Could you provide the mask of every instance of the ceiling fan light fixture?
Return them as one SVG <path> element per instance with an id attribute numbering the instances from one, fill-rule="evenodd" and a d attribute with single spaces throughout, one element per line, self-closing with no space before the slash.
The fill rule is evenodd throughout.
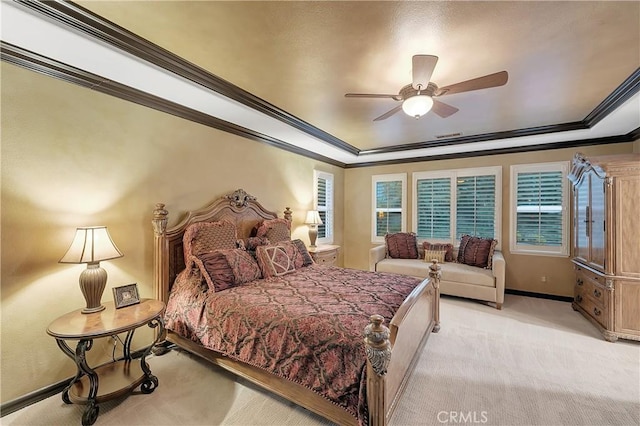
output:
<path id="1" fill-rule="evenodd" d="M 402 108 L 404 112 L 408 115 L 413 117 L 417 119 L 430 111 L 433 105 L 433 100 L 430 96 L 424 95 L 418 95 L 407 98 L 402 104 Z"/>

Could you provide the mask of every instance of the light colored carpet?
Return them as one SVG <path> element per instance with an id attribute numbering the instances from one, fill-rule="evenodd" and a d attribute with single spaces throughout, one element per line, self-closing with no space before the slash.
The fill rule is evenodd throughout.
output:
<path id="1" fill-rule="evenodd" d="M 640 425 L 640 346 L 637 342 L 619 341 L 614 344 L 604 341 L 595 328 L 571 308 L 569 303 L 508 295 L 502 311 L 474 301 L 443 297 L 441 307 L 441 331 L 431 336 L 391 422 L 395 425 L 483 424 L 490 425 Z M 324 419 L 184 353 L 173 351 L 165 356 L 148 358 L 151 368 L 161 383 L 151 395 L 136 393 L 126 398 L 102 404 L 96 425 L 315 425 L 329 424 Z M 83 407 L 65 405 L 57 395 L 0 419 L 2 425 L 80 425 Z"/>

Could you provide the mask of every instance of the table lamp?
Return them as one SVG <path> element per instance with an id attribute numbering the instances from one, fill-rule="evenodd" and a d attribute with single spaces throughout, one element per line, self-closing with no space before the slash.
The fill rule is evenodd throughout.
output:
<path id="1" fill-rule="evenodd" d="M 315 243 L 316 241 L 318 232 L 317 227 L 323 223 L 317 210 L 312 210 L 307 212 L 306 221 L 305 219 L 305 224 L 309 225 L 309 231 L 310 247 L 316 247 Z"/>
<path id="2" fill-rule="evenodd" d="M 81 274 L 79 278 L 79 284 L 86 302 L 86 307 L 81 312 L 87 314 L 101 311 L 106 308 L 100 303 L 107 281 L 107 272 L 100 265 L 100 261 L 118 258 L 123 256 L 112 240 L 105 226 L 95 226 L 93 227 L 81 227 L 77 228 L 75 236 L 68 250 L 59 263 L 72 263 L 77 264 L 86 263 L 87 267 Z"/>

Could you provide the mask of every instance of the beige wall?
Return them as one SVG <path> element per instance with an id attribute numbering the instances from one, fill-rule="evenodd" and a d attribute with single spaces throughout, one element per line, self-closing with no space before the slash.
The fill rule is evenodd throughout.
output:
<path id="1" fill-rule="evenodd" d="M 640 153 L 640 139 L 639 139 L 633 142 L 633 152 L 636 153 Z"/>
<path id="2" fill-rule="evenodd" d="M 587 155 L 596 155 L 632 152 L 633 143 L 618 144 L 555 150 L 527 153 L 487 156 L 478 158 L 447 160 L 362 168 L 347 169 L 345 175 L 345 201 L 344 262 L 347 267 L 368 269 L 368 250 L 377 244 L 371 244 L 371 220 L 372 216 L 371 177 L 376 174 L 407 173 L 407 208 L 410 213 L 412 206 L 412 172 L 491 166 L 502 166 L 502 198 L 503 202 L 502 249 L 506 262 L 506 288 L 511 289 L 552 295 L 573 296 L 573 269 L 569 258 L 547 257 L 510 254 L 509 249 L 509 188 L 510 166 L 514 164 L 522 164 L 565 160 L 570 161 L 577 150 Z M 412 230 L 411 213 L 407 214 L 407 231 Z M 546 275 L 546 282 L 542 282 L 541 277 Z"/>
<path id="3" fill-rule="evenodd" d="M 45 331 L 49 323 L 60 315 L 85 305 L 76 281 L 84 265 L 57 264 L 71 242 L 76 226 L 105 224 L 125 257 L 101 263 L 110 276 L 102 301 L 112 300 L 111 287 L 137 282 L 142 297 L 152 297 L 152 211 L 156 202 L 164 202 L 170 213 L 170 225 L 175 224 L 186 210 L 200 208 L 227 192 L 241 187 L 254 196 L 267 208 L 281 213 L 287 205 L 294 211 L 293 234 L 308 242 L 307 229 L 302 223 L 305 211 L 312 206 L 313 168 L 333 173 L 335 178 L 336 244 L 342 244 L 344 170 L 213 129 L 13 66 L 2 62 L 1 227 L 1 399 L 3 403 L 73 375 L 76 370 Z M 112 351 L 104 340 L 91 351 L 93 361 L 103 360 Z M 148 342 L 149 333 L 134 342 L 139 347 Z"/>

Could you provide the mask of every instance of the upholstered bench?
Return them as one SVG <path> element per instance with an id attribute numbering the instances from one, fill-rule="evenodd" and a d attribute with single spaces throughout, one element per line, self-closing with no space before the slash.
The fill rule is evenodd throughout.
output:
<path id="1" fill-rule="evenodd" d="M 440 259 L 441 272 L 440 293 L 444 294 L 486 301 L 495 303 L 497 309 L 501 309 L 504 300 L 505 280 L 505 270 L 506 266 L 504 258 L 501 252 L 493 250 L 491 254 L 491 260 L 486 268 L 451 261 L 447 262 Z M 383 245 L 372 248 L 369 253 L 369 269 L 373 271 L 394 273 L 422 278 L 428 278 L 430 259 L 425 259 L 424 245 L 416 245 L 416 253 L 415 258 L 395 258 L 390 256 L 387 245 Z M 458 251 L 454 247 L 448 259 L 458 259 Z M 405 253 L 403 257 L 412 256 L 412 253 Z"/>

